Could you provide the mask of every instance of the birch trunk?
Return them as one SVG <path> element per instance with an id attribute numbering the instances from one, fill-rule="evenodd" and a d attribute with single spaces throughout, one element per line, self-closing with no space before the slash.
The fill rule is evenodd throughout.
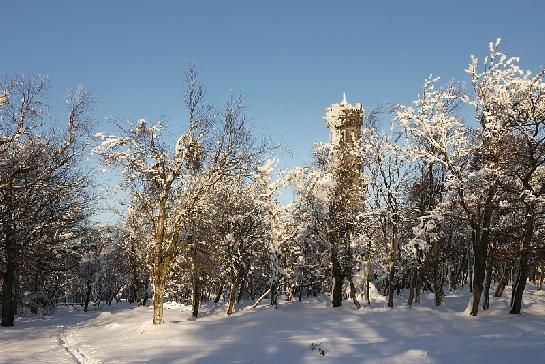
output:
<path id="1" fill-rule="evenodd" d="M 159 209 L 155 237 L 154 236 L 153 263 L 153 325 L 163 324 L 163 301 L 165 282 L 166 276 L 168 272 L 168 263 L 164 254 L 164 249 L 163 245 L 165 238 L 166 212 L 167 196 L 167 192 L 165 191 L 161 193 L 159 204 Z"/>

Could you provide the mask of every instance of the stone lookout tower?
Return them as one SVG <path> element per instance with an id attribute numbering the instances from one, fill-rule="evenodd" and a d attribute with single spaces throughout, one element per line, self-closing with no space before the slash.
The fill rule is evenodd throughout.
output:
<path id="1" fill-rule="evenodd" d="M 339 307 L 342 303 L 342 288 L 344 280 L 349 279 L 353 301 L 358 305 L 352 280 L 353 255 L 350 247 L 352 237 L 356 227 L 356 218 L 363 205 L 362 160 L 358 151 L 362 132 L 363 116 L 363 106 L 358 103 L 354 105 L 347 103 L 346 97 L 344 93 L 342 102 L 331 105 L 325 112 L 325 120 L 330 132 L 330 141 L 331 145 L 329 167 L 334 177 L 336 184 L 334 192 L 334 197 L 330 206 L 329 215 L 328 234 L 331 247 L 331 263 L 333 282 L 333 307 Z"/>
<path id="2" fill-rule="evenodd" d="M 350 209 L 360 202 L 362 197 L 362 187 L 361 174 L 362 162 L 358 154 L 353 153 L 353 149 L 358 147 L 361 136 L 364 109 L 359 102 L 354 105 L 347 103 L 346 96 L 343 92 L 343 100 L 339 103 L 335 103 L 325 110 L 325 120 L 330 132 L 330 142 L 333 148 L 330 155 L 332 172 L 334 173 L 337 181 L 337 199 L 340 203 L 339 210 Z"/>

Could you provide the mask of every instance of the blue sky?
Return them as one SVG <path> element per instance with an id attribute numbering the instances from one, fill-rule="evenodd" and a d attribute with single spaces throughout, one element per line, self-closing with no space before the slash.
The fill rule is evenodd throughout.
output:
<path id="1" fill-rule="evenodd" d="M 47 73 L 52 80 L 50 99 L 59 103 L 67 89 L 81 83 L 101 100 L 96 109 L 97 118 L 109 117 L 153 120 L 165 115 L 173 134 L 185 121 L 182 99 L 184 65 L 190 60 L 199 66 L 211 100 L 220 105 L 231 91 L 243 94 L 256 129 L 293 150 L 293 158 L 281 157 L 281 166 L 289 167 L 309 161 L 312 143 L 328 138 L 322 118 L 324 109 L 330 104 L 339 101 L 344 90 L 350 102 L 361 102 L 367 108 L 391 102 L 407 103 L 417 96 L 424 79 L 430 73 L 441 75 L 445 79 L 465 80 L 464 70 L 471 54 L 486 55 L 488 42 L 500 36 L 507 54 L 521 56 L 523 66 L 534 69 L 545 63 L 544 26 L 545 2 L 541 1 L 271 1 L 34 1 L 18 1 L 2 0 L 0 10 L 1 37 L 0 48 L 0 73 Z"/>

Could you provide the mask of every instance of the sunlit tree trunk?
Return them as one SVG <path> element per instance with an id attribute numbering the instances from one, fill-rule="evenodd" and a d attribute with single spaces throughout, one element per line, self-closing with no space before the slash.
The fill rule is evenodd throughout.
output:
<path id="1" fill-rule="evenodd" d="M 152 299 L 153 307 L 153 324 L 157 325 L 163 323 L 163 300 L 165 284 L 165 275 L 160 272 L 156 272 L 153 284 L 153 301 Z"/>
<path id="2" fill-rule="evenodd" d="M 153 252 L 153 295 L 153 324 L 157 325 L 163 323 L 163 300 L 166 276 L 168 272 L 168 262 L 166 257 L 165 257 L 163 244 L 165 239 L 166 211 L 167 197 L 167 191 L 162 191 L 159 202 L 159 209 L 157 222 Z"/>

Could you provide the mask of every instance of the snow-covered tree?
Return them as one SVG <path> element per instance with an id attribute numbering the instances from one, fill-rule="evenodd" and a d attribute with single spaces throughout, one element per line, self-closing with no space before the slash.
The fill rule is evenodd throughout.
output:
<path id="1" fill-rule="evenodd" d="M 194 68 L 190 67 L 186 74 L 186 84 L 185 101 L 188 112 L 188 127 L 172 148 L 161 136 L 164 129 L 160 122 L 150 126 L 143 118 L 120 136 L 96 135 L 102 141 L 94 150 L 94 154 L 101 156 L 104 163 L 121 167 L 124 183 L 131 188 L 132 195 L 145 208 L 150 223 L 154 228 L 151 258 L 151 277 L 154 291 L 153 300 L 154 311 L 153 324 L 161 324 L 163 315 L 163 299 L 166 281 L 172 265 L 184 244 L 191 247 L 193 256 L 193 293 L 194 315 L 197 316 L 200 297 L 201 281 L 198 270 L 197 254 L 201 240 L 197 237 L 199 218 L 208 207 L 208 194 L 230 174 L 243 173 L 252 166 L 254 156 L 264 150 L 264 146 L 256 141 L 247 128 L 241 99 L 231 98 L 221 112 L 204 104 L 204 89 Z"/>
<path id="2" fill-rule="evenodd" d="M 13 326 L 18 296 L 17 277 L 22 273 L 22 269 L 33 267 L 32 275 L 37 271 L 42 275 L 39 281 L 43 283 L 47 276 L 44 271 L 53 272 L 67 269 L 57 265 L 61 259 L 48 260 L 49 257 L 57 258 L 70 256 L 70 244 L 75 242 L 86 215 L 85 207 L 87 202 L 85 191 L 88 182 L 76 164 L 85 147 L 93 100 L 89 93 L 81 88 L 74 90 L 66 99 L 68 112 L 67 131 L 60 134 L 46 124 L 50 119 L 46 102 L 47 79 L 35 76 L 6 76 L 0 80 L 0 89 L 3 95 L 0 107 L 0 244 L 3 263 L 2 306 L 2 326 Z M 44 287 L 34 286 L 36 290 Z M 32 261 L 32 255 L 38 258 Z M 27 257 L 32 263 L 28 265 Z"/>
<path id="3" fill-rule="evenodd" d="M 400 106 L 395 117 L 404 128 L 412 144 L 411 149 L 415 156 L 429 164 L 438 164 L 448 172 L 446 186 L 450 198 L 458 204 L 464 213 L 464 219 L 472 228 L 472 248 L 474 260 L 473 293 L 471 305 L 471 315 L 476 315 L 484 286 L 489 249 L 491 244 L 491 234 L 494 224 L 494 213 L 499 207 L 500 189 L 506 176 L 511 173 L 513 152 L 507 147 L 517 135 L 530 137 L 535 132 L 534 142 L 539 140 L 542 133 L 539 126 L 542 118 L 543 92 L 542 72 L 535 76 L 521 70 L 515 57 L 510 58 L 498 51 L 499 40 L 490 44 L 490 53 L 484 62 L 484 69 L 480 72 L 478 59 L 474 57 L 466 71 L 471 78 L 472 92 L 463 96 L 455 86 L 436 89 L 438 79 L 427 79 L 423 92 L 413 107 Z M 466 108 L 474 109 L 475 123 L 465 123 L 458 111 L 459 102 L 464 102 Z M 533 229 L 528 221 L 528 230 Z M 533 170 L 528 176 L 532 180 Z"/>
<path id="4" fill-rule="evenodd" d="M 396 141 L 396 136 L 378 132 L 372 128 L 366 128 L 362 138 L 363 151 L 368 162 L 364 170 L 366 174 L 368 190 L 367 196 L 367 220 L 370 226 L 375 228 L 373 238 L 380 247 L 380 251 L 387 254 L 383 258 L 383 268 L 387 276 L 388 307 L 393 307 L 394 291 L 398 284 L 396 277 L 396 270 L 398 269 L 401 246 L 402 229 L 404 225 L 404 194 L 408 181 L 408 170 L 403 149 Z"/>

